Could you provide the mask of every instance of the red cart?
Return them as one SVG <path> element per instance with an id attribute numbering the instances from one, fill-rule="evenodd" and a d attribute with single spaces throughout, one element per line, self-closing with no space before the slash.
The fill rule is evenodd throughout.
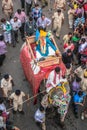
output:
<path id="1" fill-rule="evenodd" d="M 34 73 L 31 66 L 31 62 L 32 60 L 36 62 L 35 59 L 35 47 L 36 45 L 35 40 L 35 36 L 30 36 L 32 37 L 26 37 L 26 41 L 22 47 L 20 53 L 20 59 L 24 73 L 27 79 L 31 85 L 33 91 L 33 95 L 36 95 L 38 92 L 40 85 L 43 80 L 47 78 L 48 74 L 56 67 L 59 66 L 62 70 L 64 76 L 66 70 L 65 66 L 62 61 L 61 58 L 61 54 L 53 37 L 51 39 L 54 44 L 57 48 L 59 52 L 59 56 L 50 56 L 46 58 L 44 58 L 46 59 L 42 61 L 38 61 L 37 63 L 40 68 L 40 70 L 38 74 L 34 74 Z"/>

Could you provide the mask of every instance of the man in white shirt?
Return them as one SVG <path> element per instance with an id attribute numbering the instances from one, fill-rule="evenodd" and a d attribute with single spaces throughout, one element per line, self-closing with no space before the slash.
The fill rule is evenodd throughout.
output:
<path id="1" fill-rule="evenodd" d="M 9 112 L 7 112 L 6 107 L 4 103 L 4 100 L 1 96 L 0 98 L 0 110 L 2 110 L 5 115 L 8 116 L 9 114 Z"/>
<path id="2" fill-rule="evenodd" d="M 13 42 L 13 47 L 17 46 L 16 45 L 16 42 L 18 42 L 18 31 L 21 26 L 21 21 L 16 17 L 14 17 L 14 18 L 10 20 L 10 22 L 12 26 L 12 37 L 13 41 L 12 44 Z"/>
<path id="3" fill-rule="evenodd" d="M 3 110 L 1 111 L 6 112 L 6 106 L 5 106 L 3 98 L 0 97 L 0 110 Z"/>
<path id="4" fill-rule="evenodd" d="M 25 13 L 25 12 L 20 9 L 17 9 L 16 14 L 15 12 L 14 17 L 17 17 L 21 22 L 21 27 L 19 28 L 21 35 L 22 40 L 24 40 L 24 26 L 27 19 L 27 17 Z"/>
<path id="5" fill-rule="evenodd" d="M 79 53 L 83 52 L 86 47 L 87 47 L 87 42 L 83 43 L 79 46 Z"/>
<path id="6" fill-rule="evenodd" d="M 42 129 L 42 130 L 46 130 L 45 119 L 45 112 L 44 107 L 40 106 L 39 110 L 38 108 L 37 111 L 35 113 L 34 118 L 36 123 L 41 125 Z"/>
<path id="7" fill-rule="evenodd" d="M 46 84 L 46 92 L 48 93 L 52 88 L 57 86 L 60 82 L 64 80 L 62 77 L 62 72 L 60 68 L 61 67 L 56 67 L 55 70 L 51 71 L 48 77 Z"/>
<path id="8" fill-rule="evenodd" d="M 79 65 L 81 62 L 81 58 L 82 54 L 81 54 L 87 47 L 87 43 L 85 38 L 82 38 L 80 42 L 80 44 L 78 48 L 78 57 Z"/>
<path id="9" fill-rule="evenodd" d="M 68 13 L 68 18 L 69 24 L 69 28 L 73 28 L 74 17 L 75 11 L 74 7 L 72 6 L 71 6 L 67 13 Z"/>

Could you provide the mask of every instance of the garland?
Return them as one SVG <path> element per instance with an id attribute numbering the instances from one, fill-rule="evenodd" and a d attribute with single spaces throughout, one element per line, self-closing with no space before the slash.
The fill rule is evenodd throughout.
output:
<path id="1" fill-rule="evenodd" d="M 46 37 L 45 39 L 41 39 L 41 37 L 38 42 L 38 43 L 37 47 L 38 45 L 37 49 L 42 56 L 45 57 L 43 56 L 48 56 L 49 53 L 48 48 L 46 41 Z"/>

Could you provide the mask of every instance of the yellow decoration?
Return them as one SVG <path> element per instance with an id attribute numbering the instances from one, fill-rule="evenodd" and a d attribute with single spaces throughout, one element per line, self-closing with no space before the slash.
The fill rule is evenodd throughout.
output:
<path id="1" fill-rule="evenodd" d="M 84 75 L 84 77 L 87 77 L 87 70 L 85 70 Z"/>
<path id="2" fill-rule="evenodd" d="M 48 99 L 50 104 L 52 104 L 53 101 L 50 97 L 51 93 L 56 89 L 61 89 L 64 95 L 66 95 L 67 91 L 65 87 L 65 84 L 67 84 L 67 82 L 64 82 L 60 85 L 62 86 L 57 86 L 51 89 L 48 95 Z"/>
<path id="3" fill-rule="evenodd" d="M 42 30 L 40 30 L 40 37 L 46 37 L 47 34 L 48 33 Z"/>
<path id="4" fill-rule="evenodd" d="M 77 9 L 78 7 L 75 3 L 74 5 L 74 9 Z"/>

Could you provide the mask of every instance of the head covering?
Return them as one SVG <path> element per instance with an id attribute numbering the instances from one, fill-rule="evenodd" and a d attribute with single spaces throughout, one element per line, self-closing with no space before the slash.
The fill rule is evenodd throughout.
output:
<path id="1" fill-rule="evenodd" d="M 39 30 L 36 30 L 35 39 L 35 41 L 39 41 L 38 40 L 40 36 L 40 34 Z"/>
<path id="2" fill-rule="evenodd" d="M 47 34 L 48 33 L 43 30 L 40 30 L 40 33 L 38 29 L 37 31 L 36 29 L 35 40 L 38 41 L 39 37 L 43 37 L 41 36 L 46 37 Z"/>
<path id="3" fill-rule="evenodd" d="M 47 34 L 48 33 L 42 30 L 40 30 L 40 36 L 43 37 L 41 36 L 46 37 Z"/>

